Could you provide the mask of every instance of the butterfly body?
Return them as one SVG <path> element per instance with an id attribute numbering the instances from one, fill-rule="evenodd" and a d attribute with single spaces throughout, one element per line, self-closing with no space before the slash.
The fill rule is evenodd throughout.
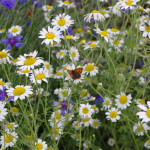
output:
<path id="1" fill-rule="evenodd" d="M 81 77 L 81 75 L 83 68 L 77 68 L 73 70 L 67 70 L 69 74 L 73 80 L 80 79 Z"/>

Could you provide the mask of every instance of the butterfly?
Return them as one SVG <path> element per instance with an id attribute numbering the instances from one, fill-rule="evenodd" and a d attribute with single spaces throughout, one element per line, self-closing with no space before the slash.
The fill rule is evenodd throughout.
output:
<path id="1" fill-rule="evenodd" d="M 81 77 L 81 75 L 83 68 L 77 68 L 73 70 L 67 70 L 67 71 L 73 80 L 80 79 Z"/>

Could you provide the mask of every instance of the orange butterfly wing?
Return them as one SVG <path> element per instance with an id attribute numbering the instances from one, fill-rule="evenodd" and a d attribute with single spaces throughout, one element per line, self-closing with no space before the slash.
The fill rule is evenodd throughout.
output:
<path id="1" fill-rule="evenodd" d="M 84 68 L 77 68 L 73 71 L 76 73 L 77 73 L 81 74 L 83 69 Z"/>
<path id="2" fill-rule="evenodd" d="M 72 75 L 72 70 L 67 70 L 67 72 L 70 74 L 68 75 Z"/>

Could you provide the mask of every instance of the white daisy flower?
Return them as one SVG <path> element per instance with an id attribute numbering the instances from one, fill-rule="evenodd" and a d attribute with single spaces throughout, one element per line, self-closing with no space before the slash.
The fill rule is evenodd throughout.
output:
<path id="1" fill-rule="evenodd" d="M 144 134 L 144 130 L 147 134 L 148 130 L 150 130 L 149 126 L 145 123 L 141 123 L 141 125 L 139 121 L 138 123 L 133 126 L 133 130 L 136 135 L 139 136 L 143 136 Z"/>
<path id="2" fill-rule="evenodd" d="M 115 99 L 116 104 L 115 104 L 118 108 L 122 109 L 126 109 L 129 105 L 130 106 L 131 101 L 132 97 L 130 93 L 127 97 L 122 91 L 120 95 L 116 95 L 117 99 Z"/>
<path id="3" fill-rule="evenodd" d="M 8 94 L 8 96 L 14 96 L 14 101 L 15 103 L 17 99 L 23 100 L 27 97 L 29 97 L 29 95 L 33 93 L 32 91 L 32 87 L 30 86 L 18 85 L 14 88 L 10 88 L 6 91 Z"/>
<path id="4" fill-rule="evenodd" d="M 95 105 L 92 105 L 92 109 L 94 110 L 94 113 L 98 113 L 99 112 L 99 108 Z"/>
<path id="5" fill-rule="evenodd" d="M 54 94 L 58 95 L 61 91 L 62 89 L 60 87 L 59 89 L 55 89 L 54 92 Z"/>
<path id="6" fill-rule="evenodd" d="M 68 65 L 67 67 L 67 71 L 66 75 L 65 80 L 73 81 L 73 83 L 77 84 L 81 82 L 82 82 L 82 81 L 84 78 L 83 71 L 81 70 L 83 70 L 81 66 L 77 66 L 76 69 L 74 64 L 71 65 Z"/>
<path id="7" fill-rule="evenodd" d="M 115 38 L 114 39 L 110 39 L 110 43 L 114 48 L 118 48 L 122 47 L 123 43 L 124 43 L 124 39 L 123 38 L 119 39 Z"/>
<path id="8" fill-rule="evenodd" d="M 83 99 L 87 99 L 91 96 L 90 95 L 87 89 L 82 89 L 80 92 L 80 94 L 82 98 Z"/>
<path id="9" fill-rule="evenodd" d="M 54 41 L 58 43 L 60 43 L 61 39 L 60 41 L 61 35 L 60 37 L 61 33 L 60 32 L 56 27 L 50 28 L 50 26 L 48 26 L 48 31 L 44 28 L 41 30 L 39 34 L 41 35 L 38 37 L 44 39 L 41 44 L 45 43 L 47 45 L 51 44 L 49 43 L 53 44 Z"/>
<path id="10" fill-rule="evenodd" d="M 0 50 L 0 64 L 4 64 L 2 63 L 6 64 L 7 62 L 10 63 L 11 63 L 11 60 L 12 58 L 9 53 L 9 50 L 6 51 L 4 48 L 1 52 Z"/>
<path id="11" fill-rule="evenodd" d="M 145 81 L 145 78 L 143 77 L 139 77 L 138 83 L 140 84 L 138 85 L 144 85 Z"/>
<path id="12" fill-rule="evenodd" d="M 21 56 L 21 54 L 18 58 L 18 61 L 16 63 L 17 66 L 20 66 L 20 69 L 24 70 L 27 69 L 29 70 L 34 69 L 35 66 L 39 66 L 40 64 L 44 63 L 44 62 L 41 57 L 36 57 L 38 52 L 35 50 L 35 51 L 28 54 L 24 54 L 24 56 Z"/>
<path id="13" fill-rule="evenodd" d="M 8 108 L 4 108 L 5 106 L 5 102 L 4 104 L 1 100 L 0 102 L 0 122 L 4 120 L 6 115 L 8 114 L 7 109 Z"/>
<path id="14" fill-rule="evenodd" d="M 109 18 L 110 14 L 109 16 L 109 11 L 108 11 L 105 9 L 104 9 L 100 12 L 105 18 Z"/>
<path id="15" fill-rule="evenodd" d="M 145 148 L 150 149 L 150 139 L 146 141 L 144 145 L 144 147 L 147 147 Z"/>
<path id="16" fill-rule="evenodd" d="M 83 33 L 82 28 L 77 28 L 75 36 L 76 35 L 78 37 L 83 37 L 84 34 Z"/>
<path id="17" fill-rule="evenodd" d="M 63 75 L 64 73 L 62 69 L 58 69 L 60 70 L 57 70 L 54 76 L 55 79 L 61 79 L 65 76 Z"/>
<path id="18" fill-rule="evenodd" d="M 23 70 L 19 70 L 16 72 L 20 75 L 26 75 L 24 76 L 29 77 L 29 73 L 32 72 L 28 69 L 21 69 Z"/>
<path id="19" fill-rule="evenodd" d="M 44 69 L 47 70 L 48 74 L 51 75 L 52 74 L 54 69 L 53 69 L 52 65 L 50 65 L 48 61 L 44 61 L 43 66 L 44 64 Z"/>
<path id="20" fill-rule="evenodd" d="M 145 104 L 145 100 L 143 99 L 137 99 L 133 100 L 135 101 L 137 105 L 143 104 L 144 106 Z"/>
<path id="21" fill-rule="evenodd" d="M 51 17 L 49 13 L 45 12 L 44 15 L 46 21 L 49 22 L 50 22 L 50 17 Z"/>
<path id="22" fill-rule="evenodd" d="M 89 44 L 90 43 L 88 43 L 84 45 L 84 50 L 88 49 L 92 49 L 100 46 L 98 45 L 99 43 L 99 41 L 94 41 Z"/>
<path id="23" fill-rule="evenodd" d="M 10 87 L 10 83 L 8 82 L 5 83 L 1 77 L 0 79 L 0 90 L 3 90 L 3 86 L 7 87 L 6 88 L 6 89 Z"/>
<path id="24" fill-rule="evenodd" d="M 81 119 L 82 124 L 86 127 L 90 126 L 92 123 L 92 118 L 87 116 L 86 117 L 82 117 L 82 121 Z"/>
<path id="25" fill-rule="evenodd" d="M 74 121 L 72 125 L 74 128 L 75 126 L 75 130 L 79 130 L 81 127 L 82 126 L 82 122 L 76 121 Z"/>
<path id="26" fill-rule="evenodd" d="M 16 59 L 13 59 L 12 62 L 13 66 L 14 64 L 15 66 L 18 61 L 17 57 Z"/>
<path id="27" fill-rule="evenodd" d="M 124 0 L 121 4 L 120 2 L 120 7 L 122 8 L 129 9 L 127 8 L 134 9 L 135 7 L 137 2 L 141 0 Z"/>
<path id="28" fill-rule="evenodd" d="M 59 2 L 58 7 L 62 7 L 65 6 L 68 8 L 75 8 L 75 4 L 73 3 L 71 3 L 68 1 L 57 0 L 58 4 Z"/>
<path id="29" fill-rule="evenodd" d="M 114 36 L 115 35 L 119 34 L 120 32 L 118 29 L 114 28 L 110 29 L 107 29 L 107 32 Z"/>
<path id="30" fill-rule="evenodd" d="M 91 117 L 91 116 L 94 112 L 94 111 L 89 103 L 85 104 L 80 104 L 79 111 L 79 115 L 82 117 Z"/>
<path id="31" fill-rule="evenodd" d="M 109 7 L 110 11 L 112 11 L 112 13 L 117 15 L 119 17 L 123 16 L 122 15 L 120 7 L 120 4 L 115 3 L 117 4 L 112 7 Z"/>
<path id="32" fill-rule="evenodd" d="M 64 58 L 67 53 L 67 50 L 60 50 L 60 51 L 56 53 L 56 57 L 59 59 L 60 59 Z"/>
<path id="33" fill-rule="evenodd" d="M 145 105 L 138 105 L 138 107 L 143 111 L 138 112 L 137 115 L 138 115 L 141 120 L 142 118 L 142 122 L 149 122 L 150 120 L 150 103 L 148 100 L 147 104 L 147 108 Z"/>
<path id="34" fill-rule="evenodd" d="M 148 37 L 150 40 L 150 19 L 148 22 L 147 20 L 147 25 L 145 24 L 140 26 L 139 28 L 142 32 L 143 30 L 143 35 L 141 36 L 146 37 Z"/>
<path id="35" fill-rule="evenodd" d="M 13 147 L 17 141 L 18 137 L 17 133 L 13 132 L 6 131 L 8 132 L 4 134 L 6 135 L 1 136 L 0 145 L 1 143 L 2 147 L 6 147 L 4 148 L 9 147 Z"/>
<path id="36" fill-rule="evenodd" d="M 31 82 L 37 84 L 35 83 L 40 84 L 43 82 L 41 81 L 43 81 L 47 83 L 48 83 L 47 78 L 49 78 L 49 76 L 47 70 L 43 68 L 39 68 L 41 69 L 36 69 L 33 71 L 32 72 L 31 77 L 30 75 L 30 80 L 33 81 Z"/>
<path id="37" fill-rule="evenodd" d="M 22 27 L 17 25 L 16 26 L 12 26 L 9 30 L 8 28 L 8 33 L 14 34 L 12 35 L 14 36 L 19 35 L 21 33 L 22 29 Z"/>
<path id="38" fill-rule="evenodd" d="M 70 49 L 69 53 L 71 53 L 69 55 L 71 60 L 74 61 L 78 61 L 79 59 L 79 55 L 80 57 L 78 49 L 76 49 L 76 48 L 72 46 Z"/>
<path id="39" fill-rule="evenodd" d="M 46 5 L 42 6 L 43 11 L 45 11 L 50 12 L 53 8 L 54 7 L 49 5 Z"/>
<path id="40" fill-rule="evenodd" d="M 74 19 L 73 21 L 69 15 L 65 15 L 65 13 L 61 14 L 60 14 L 55 17 L 56 18 L 52 20 L 52 25 L 59 29 L 59 30 L 64 31 L 68 29 L 68 27 L 72 25 L 73 23 L 74 25 Z"/>
<path id="41" fill-rule="evenodd" d="M 38 95 L 39 93 L 41 96 L 44 90 L 43 88 L 38 88 L 36 91 L 36 95 Z"/>
<path id="42" fill-rule="evenodd" d="M 91 125 L 94 129 L 98 129 L 100 125 L 100 121 L 97 119 L 92 119 L 92 121 Z"/>
<path id="43" fill-rule="evenodd" d="M 114 146 L 115 142 L 113 138 L 109 138 L 107 143 L 108 143 L 109 146 Z"/>
<path id="44" fill-rule="evenodd" d="M 14 129 L 18 127 L 18 124 L 17 124 L 13 122 L 14 123 L 8 123 L 6 126 L 5 124 L 5 128 L 7 131 L 11 131 L 16 130 Z"/>
<path id="45" fill-rule="evenodd" d="M 112 100 L 110 98 L 106 97 L 105 96 L 103 103 L 103 107 L 105 110 L 110 108 L 112 104 Z"/>
<path id="46" fill-rule="evenodd" d="M 80 38 L 79 37 L 71 35 L 66 35 L 66 37 L 64 36 L 61 38 L 65 39 L 66 38 L 68 40 L 72 40 L 76 41 Z"/>
<path id="47" fill-rule="evenodd" d="M 41 140 L 42 139 L 38 139 L 37 143 L 35 143 L 35 150 L 47 150 L 47 146 L 46 142 Z"/>
<path id="48" fill-rule="evenodd" d="M 94 66 L 94 63 L 89 63 L 84 66 L 84 71 L 86 74 L 90 74 L 90 76 L 95 76 L 98 72 L 98 67 Z"/>
<path id="49" fill-rule="evenodd" d="M 0 29 L 0 33 L 4 33 L 6 30 L 2 28 Z"/>
<path id="50" fill-rule="evenodd" d="M 93 17 L 95 21 L 104 21 L 105 19 L 102 14 L 98 11 L 96 10 L 94 10 L 90 13 L 85 15 L 85 16 L 84 20 L 88 22 L 90 22 Z"/>
<path id="51" fill-rule="evenodd" d="M 115 108 L 112 108 L 107 111 L 109 112 L 104 113 L 108 116 L 106 117 L 109 121 L 110 120 L 113 122 L 117 122 L 118 119 L 119 121 L 120 117 L 119 115 L 121 114 L 121 111 L 117 111 L 119 110 Z"/>

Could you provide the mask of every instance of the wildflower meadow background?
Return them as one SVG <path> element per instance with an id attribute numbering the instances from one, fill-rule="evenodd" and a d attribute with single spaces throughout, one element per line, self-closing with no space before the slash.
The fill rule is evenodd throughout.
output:
<path id="1" fill-rule="evenodd" d="M 101 150 L 143 150 L 150 149 L 150 62 L 150 0 L 49 0 L 0 0 L 0 150 Z"/>

